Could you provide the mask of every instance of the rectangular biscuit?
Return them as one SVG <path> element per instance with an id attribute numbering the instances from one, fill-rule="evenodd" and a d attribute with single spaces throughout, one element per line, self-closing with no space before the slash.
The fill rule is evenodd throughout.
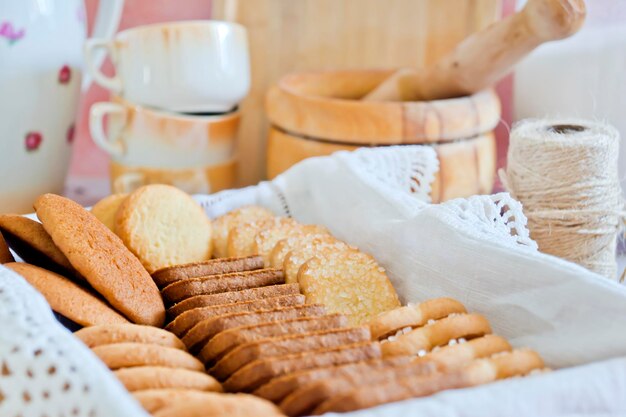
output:
<path id="1" fill-rule="evenodd" d="M 301 370 L 356 362 L 381 357 L 381 352 L 379 344 L 375 342 L 367 342 L 359 344 L 349 345 L 336 348 L 291 354 L 278 357 L 257 360 L 252 362 L 240 369 L 224 382 L 224 389 L 231 392 L 245 391 L 250 392 L 274 378 Z"/>
<path id="2" fill-rule="evenodd" d="M 273 379 L 254 391 L 253 394 L 260 397 L 279 404 L 286 397 L 294 391 L 310 383 L 327 378 L 353 373 L 360 373 L 364 369 L 378 369 L 391 366 L 405 365 L 410 363 L 411 358 L 407 356 L 392 357 L 394 358 L 379 359 L 379 358 L 336 366 L 323 367 L 305 370 L 292 373 Z"/>
<path id="3" fill-rule="evenodd" d="M 410 363 L 393 366 L 376 367 L 368 366 L 353 369 L 348 372 L 337 371 L 329 377 L 312 382 L 297 389 L 280 402 L 280 408 L 287 416 L 294 416 L 307 415 L 320 404 L 334 396 L 348 393 L 356 388 L 373 384 L 384 384 L 406 376 L 424 375 L 434 373 L 437 368 L 433 363 Z"/>
<path id="4" fill-rule="evenodd" d="M 191 350 L 195 353 L 209 340 L 217 334 L 223 331 L 237 326 L 257 324 L 268 322 L 306 317 L 321 316 L 325 314 L 325 309 L 323 306 L 314 304 L 307 304 L 291 307 L 281 307 L 270 310 L 236 313 L 203 320 L 187 332 L 183 338 L 183 343 Z"/>
<path id="5" fill-rule="evenodd" d="M 180 337 L 182 337 L 193 327 L 198 323 L 206 319 L 227 314 L 254 311 L 269 310 L 280 307 L 286 307 L 304 304 L 305 298 L 300 294 L 287 295 L 260 299 L 198 308 L 187 311 L 179 316 L 165 327 L 165 330 L 169 331 Z"/>
<path id="6" fill-rule="evenodd" d="M 294 353 L 312 351 L 348 345 L 368 341 L 371 337 L 368 327 L 355 327 L 336 330 L 326 330 L 300 334 L 266 338 L 239 346 L 227 354 L 210 369 L 209 373 L 220 380 L 226 379 L 240 368 L 255 360 L 281 356 Z"/>
<path id="7" fill-rule="evenodd" d="M 161 291 L 162 296 L 167 303 L 172 304 L 177 303 L 183 300 L 197 295 L 212 294 L 233 291 L 279 284 L 285 284 L 283 271 L 269 268 L 257 270 L 193 278 L 175 282 L 170 284 Z"/>
<path id="8" fill-rule="evenodd" d="M 276 337 L 291 334 L 298 334 L 324 330 L 330 330 L 347 327 L 349 322 L 345 316 L 338 314 L 333 314 L 319 317 L 306 317 L 237 327 L 221 332 L 214 337 L 203 347 L 198 356 L 201 361 L 207 365 L 217 361 L 235 347 L 240 345 L 269 337 Z"/>
<path id="9" fill-rule="evenodd" d="M 259 256 L 249 256 L 247 257 L 239 257 L 215 259 L 205 261 L 172 266 L 163 268 L 156 271 L 152 274 L 152 278 L 160 289 L 161 289 L 174 282 L 185 279 L 206 276 L 248 271 L 255 270 L 263 268 L 263 259 Z"/>
<path id="10" fill-rule="evenodd" d="M 194 308 L 207 307 L 215 305 L 236 303 L 271 297 L 294 294 L 299 294 L 299 288 L 298 284 L 282 284 L 248 289 L 214 294 L 199 295 L 188 298 L 176 304 L 167 310 L 167 315 L 173 319 L 185 312 Z"/>

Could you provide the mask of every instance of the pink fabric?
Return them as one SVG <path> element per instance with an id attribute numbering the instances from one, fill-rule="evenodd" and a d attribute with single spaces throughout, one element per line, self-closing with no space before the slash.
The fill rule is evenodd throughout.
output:
<path id="1" fill-rule="evenodd" d="M 87 177 L 104 178 L 108 176 L 108 156 L 92 143 L 88 130 L 88 110 L 93 102 L 108 100 L 108 91 L 94 84 L 82 98 L 77 121 L 77 131 L 70 171 L 70 177 Z M 210 17 L 211 0 L 187 0 L 183 2 L 168 0 L 126 0 L 120 30 L 127 28 L 145 24 L 178 20 L 206 19 Z M 511 123 L 512 113 L 511 105 L 512 99 L 512 77 L 508 77 L 498 85 L 497 90 L 502 102 L 502 121 L 496 131 L 498 147 L 498 167 L 502 167 L 505 163 L 508 144 L 508 127 Z M 98 0 L 86 0 L 88 20 L 90 28 L 93 22 Z M 515 6 L 515 0 L 503 0 L 503 16 L 513 13 Z M 107 61 L 104 66 L 105 73 L 111 74 L 113 70 L 111 63 Z"/>

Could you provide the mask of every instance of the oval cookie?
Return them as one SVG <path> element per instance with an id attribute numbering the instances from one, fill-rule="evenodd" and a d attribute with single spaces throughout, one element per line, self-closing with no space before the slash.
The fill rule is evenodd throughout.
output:
<path id="1" fill-rule="evenodd" d="M 104 345 L 118 343 L 138 343 L 153 344 L 177 349 L 186 350 L 185 346 L 179 338 L 172 333 L 162 329 L 151 326 L 139 325 L 128 323 L 126 324 L 119 324 L 101 325 L 84 328 L 74 333 L 81 341 L 91 348 Z"/>
<path id="2" fill-rule="evenodd" d="M 216 417 L 220 416 L 239 417 L 280 417 L 284 416 L 276 406 L 270 402 L 254 396 L 245 394 L 210 394 L 203 397 L 177 401 L 154 414 L 155 417 Z"/>
<path id="3" fill-rule="evenodd" d="M 201 398 L 207 394 L 207 392 L 203 391 L 187 389 L 165 388 L 167 389 L 152 389 L 136 391 L 131 395 L 138 401 L 147 412 L 152 414 L 179 401 L 188 401 L 197 398 Z"/>
<path id="4" fill-rule="evenodd" d="M 144 366 L 140 367 L 125 368 L 114 371 L 115 375 L 126 388 L 128 391 L 132 392 L 141 390 L 169 388 L 188 389 L 207 391 L 214 391 L 221 392 L 222 388 L 219 382 L 204 372 L 193 371 L 184 369 L 178 369 L 156 366 Z"/>
<path id="5" fill-rule="evenodd" d="M 57 246 L 65 255 L 74 267 L 91 285 L 99 293 L 117 310 L 135 323 L 162 326 L 165 316 L 164 305 L 157 287 L 150 276 L 138 260 L 124 245 L 120 239 L 88 211 L 78 204 L 66 198 L 52 194 L 44 194 L 36 200 L 34 206 L 43 225 Z"/>
<path id="6" fill-rule="evenodd" d="M 178 368 L 199 371 L 204 371 L 204 365 L 197 359 L 185 351 L 179 349 L 155 345 L 139 343 L 114 343 L 95 347 L 91 350 L 112 370 L 141 366 L 161 366 L 171 368 Z"/>

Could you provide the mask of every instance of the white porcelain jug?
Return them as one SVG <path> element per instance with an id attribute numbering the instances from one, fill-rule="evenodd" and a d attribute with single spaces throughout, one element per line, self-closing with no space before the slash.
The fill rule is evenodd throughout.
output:
<path id="1" fill-rule="evenodd" d="M 0 212 L 32 212 L 32 202 L 39 194 L 47 192 L 61 193 L 70 159 L 78 100 L 80 95 L 83 63 L 83 45 L 86 38 L 86 15 L 83 0 L 0 0 Z M 100 0 L 93 36 L 110 38 L 116 30 L 121 16 L 123 0 Z"/>

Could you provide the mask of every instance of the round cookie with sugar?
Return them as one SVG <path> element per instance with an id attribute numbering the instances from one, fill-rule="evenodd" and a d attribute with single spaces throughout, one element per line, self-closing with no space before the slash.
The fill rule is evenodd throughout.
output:
<path id="1" fill-rule="evenodd" d="M 113 194 L 106 197 L 97 202 L 91 209 L 92 214 L 108 227 L 111 231 L 115 232 L 115 222 L 116 214 L 123 201 L 129 195 L 126 193 L 116 193 L 118 194 Z"/>
<path id="2" fill-rule="evenodd" d="M 120 239 L 88 211 L 72 200 L 53 194 L 44 194 L 36 200 L 34 206 L 39 218 L 56 245 L 65 255 L 73 266 L 89 283 L 101 295 L 115 308 L 134 323 L 161 326 L 165 318 L 165 309 L 158 288 L 148 273 L 138 260 L 124 245 Z"/>
<path id="3" fill-rule="evenodd" d="M 228 256 L 228 239 L 230 231 L 234 228 L 242 224 L 268 218 L 273 218 L 274 214 L 267 209 L 259 206 L 245 206 L 231 211 L 217 218 L 213 222 L 213 241 L 214 257 L 221 258 Z"/>
<path id="4" fill-rule="evenodd" d="M 136 190 L 124 200 L 116 215 L 116 231 L 124 243 L 140 260 L 146 269 L 151 273 L 165 267 L 207 260 L 211 258 L 212 246 L 212 227 L 211 222 L 202 209 L 188 194 L 174 187 L 166 185 L 147 185 Z"/>

